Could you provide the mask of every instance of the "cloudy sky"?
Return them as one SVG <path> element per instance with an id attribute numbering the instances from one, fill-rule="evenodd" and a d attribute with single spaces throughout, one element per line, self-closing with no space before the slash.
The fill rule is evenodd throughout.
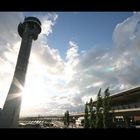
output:
<path id="1" fill-rule="evenodd" d="M 62 115 L 67 109 L 71 112 L 80 112 L 84 111 L 84 104 L 91 97 L 95 99 L 100 87 L 102 90 L 102 94 L 107 87 L 111 88 L 109 93 L 113 94 L 120 91 L 135 87 L 140 85 L 140 42 L 140 13 L 134 12 L 0 12 L 0 107 L 2 108 L 6 98 L 12 79 L 18 55 L 21 39 L 17 32 L 17 27 L 20 22 L 23 22 L 25 16 L 34 16 L 39 18 L 42 24 L 42 31 L 38 38 L 38 40 L 33 42 L 28 68 L 23 96 L 21 111 L 20 115 L 23 116 L 54 115 Z"/>

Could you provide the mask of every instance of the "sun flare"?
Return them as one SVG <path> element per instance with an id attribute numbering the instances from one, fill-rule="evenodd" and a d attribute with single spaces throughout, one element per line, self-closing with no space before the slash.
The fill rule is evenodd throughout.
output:
<path id="1" fill-rule="evenodd" d="M 28 84 L 25 84 L 25 87 L 23 92 L 22 103 L 22 107 L 27 107 L 31 106 L 38 105 L 40 104 L 43 98 L 42 92 L 40 91 L 42 91 L 41 87 L 38 83 L 38 82 L 33 79 L 28 81 L 31 81 L 26 83 Z"/>

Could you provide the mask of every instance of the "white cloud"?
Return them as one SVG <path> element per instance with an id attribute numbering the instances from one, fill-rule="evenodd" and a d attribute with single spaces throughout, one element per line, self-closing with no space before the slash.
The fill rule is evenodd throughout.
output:
<path id="1" fill-rule="evenodd" d="M 42 33 L 41 31 L 42 36 L 44 33 L 47 37 L 51 32 L 52 34 L 52 26 L 54 26 L 56 19 L 57 21 L 58 15 L 56 14 L 47 14 L 47 15 L 42 17 L 41 22 L 42 20 L 41 24 L 42 22 L 42 28 L 41 26 L 42 29 Z"/>
<path id="2" fill-rule="evenodd" d="M 40 47 L 33 48 L 33 53 L 37 55 L 38 59 L 41 62 L 42 66 L 40 67 L 44 67 L 47 71 L 48 73 L 53 75 L 53 74 L 57 75 L 56 74 L 58 75 L 63 72 L 64 64 L 64 63 L 59 54 L 58 50 L 56 50 L 52 48 L 51 48 L 47 45 L 43 44 L 40 42 L 38 42 L 39 46 Z"/>
<path id="3" fill-rule="evenodd" d="M 99 48 L 95 47 L 88 50 L 79 52 L 78 50 L 80 46 L 75 42 L 69 40 L 69 48 L 66 53 L 66 57 L 65 60 L 60 57 L 59 50 L 50 47 L 47 41 L 47 37 L 48 37 L 50 33 L 53 33 L 53 27 L 57 21 L 58 15 L 54 14 L 48 14 L 44 16 L 40 17 L 42 24 L 42 32 L 39 36 L 37 41 L 33 42 L 33 45 L 30 58 L 26 80 L 26 95 L 26 100 L 23 99 L 23 105 L 21 115 L 27 115 L 29 111 L 33 115 L 39 115 L 44 114 L 48 115 L 57 114 L 63 114 L 67 110 L 72 111 L 70 112 L 84 111 L 84 103 L 91 98 L 96 99 L 97 94 L 100 88 L 102 88 L 102 94 L 107 87 L 110 87 L 111 93 L 131 87 L 133 87 L 140 84 L 140 81 L 138 75 L 140 75 L 140 64 L 139 66 L 140 50 L 140 25 L 139 23 L 140 19 L 140 15 L 134 12 L 134 15 L 128 18 L 121 23 L 118 24 L 114 30 L 113 35 L 113 45 L 111 49 L 103 48 Z M 1 42 L 0 47 L 1 53 L 0 62 L 3 66 L 3 68 L 0 64 L 0 76 L 3 79 L 1 83 L 4 88 L 0 90 L 1 93 L 6 86 L 7 79 L 12 72 L 9 73 L 7 69 L 13 69 L 17 55 L 20 38 L 12 35 L 7 36 L 7 35 L 0 37 Z M 4 22 L 0 22 L 0 29 L 3 28 L 2 32 L 6 32 L 6 27 L 4 26 Z M 17 26 L 13 22 L 14 27 L 11 27 L 11 31 L 15 32 Z M 17 20 L 17 24 L 20 22 Z M 29 97 L 27 94 L 31 94 Z"/>
<path id="4" fill-rule="evenodd" d="M 78 46 L 75 42 L 69 41 L 69 46 L 70 46 L 68 50 L 67 51 L 66 59 L 68 64 L 69 65 L 73 67 L 75 67 L 77 65 L 79 61 L 78 56 Z"/>
<path id="5" fill-rule="evenodd" d="M 127 89 L 133 87 L 134 87 L 140 84 L 140 81 L 138 75 L 140 75 L 139 71 L 140 71 L 139 61 L 138 61 L 140 57 L 139 51 L 140 47 L 140 43 L 139 39 L 140 35 L 140 16 L 137 14 L 135 14 L 131 17 L 130 17 L 121 23 L 117 25 L 115 29 L 114 28 L 113 39 L 113 45 L 112 49 L 108 50 L 105 48 L 95 48 L 85 52 L 77 55 L 79 60 L 76 66 L 75 67 L 75 73 L 72 77 L 70 83 L 69 81 L 69 86 L 74 87 L 72 86 L 77 86 L 77 87 L 79 91 L 79 95 L 75 94 L 75 99 L 78 95 L 78 98 L 83 99 L 89 98 L 92 97 L 97 94 L 100 87 L 101 87 L 104 92 L 105 88 L 110 87 L 111 93 L 113 93 L 117 91 Z"/>

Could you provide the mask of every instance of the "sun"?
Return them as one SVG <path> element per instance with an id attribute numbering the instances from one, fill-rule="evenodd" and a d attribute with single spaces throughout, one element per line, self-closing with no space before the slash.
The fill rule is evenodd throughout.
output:
<path id="1" fill-rule="evenodd" d="M 33 78 L 31 79 L 29 79 L 25 85 L 22 96 L 22 105 L 23 109 L 25 107 L 31 107 L 37 105 L 39 105 L 43 99 L 42 88 L 42 86 Z"/>

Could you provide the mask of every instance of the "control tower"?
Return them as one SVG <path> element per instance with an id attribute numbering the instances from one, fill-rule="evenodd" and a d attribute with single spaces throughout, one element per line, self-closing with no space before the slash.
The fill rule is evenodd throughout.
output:
<path id="1" fill-rule="evenodd" d="M 38 36 L 38 35 L 41 31 L 41 22 L 35 17 L 26 17 L 24 20 L 24 22 L 19 24 L 18 27 L 18 32 L 22 40 L 19 53 L 15 70 L 12 82 L 3 108 L 0 118 L 0 128 L 14 128 L 18 127 L 18 123 L 20 112 L 21 103 L 22 97 L 22 91 L 24 86 L 26 74 L 28 63 L 29 58 L 31 49 L 32 41 L 33 40 L 37 40 Z"/>

